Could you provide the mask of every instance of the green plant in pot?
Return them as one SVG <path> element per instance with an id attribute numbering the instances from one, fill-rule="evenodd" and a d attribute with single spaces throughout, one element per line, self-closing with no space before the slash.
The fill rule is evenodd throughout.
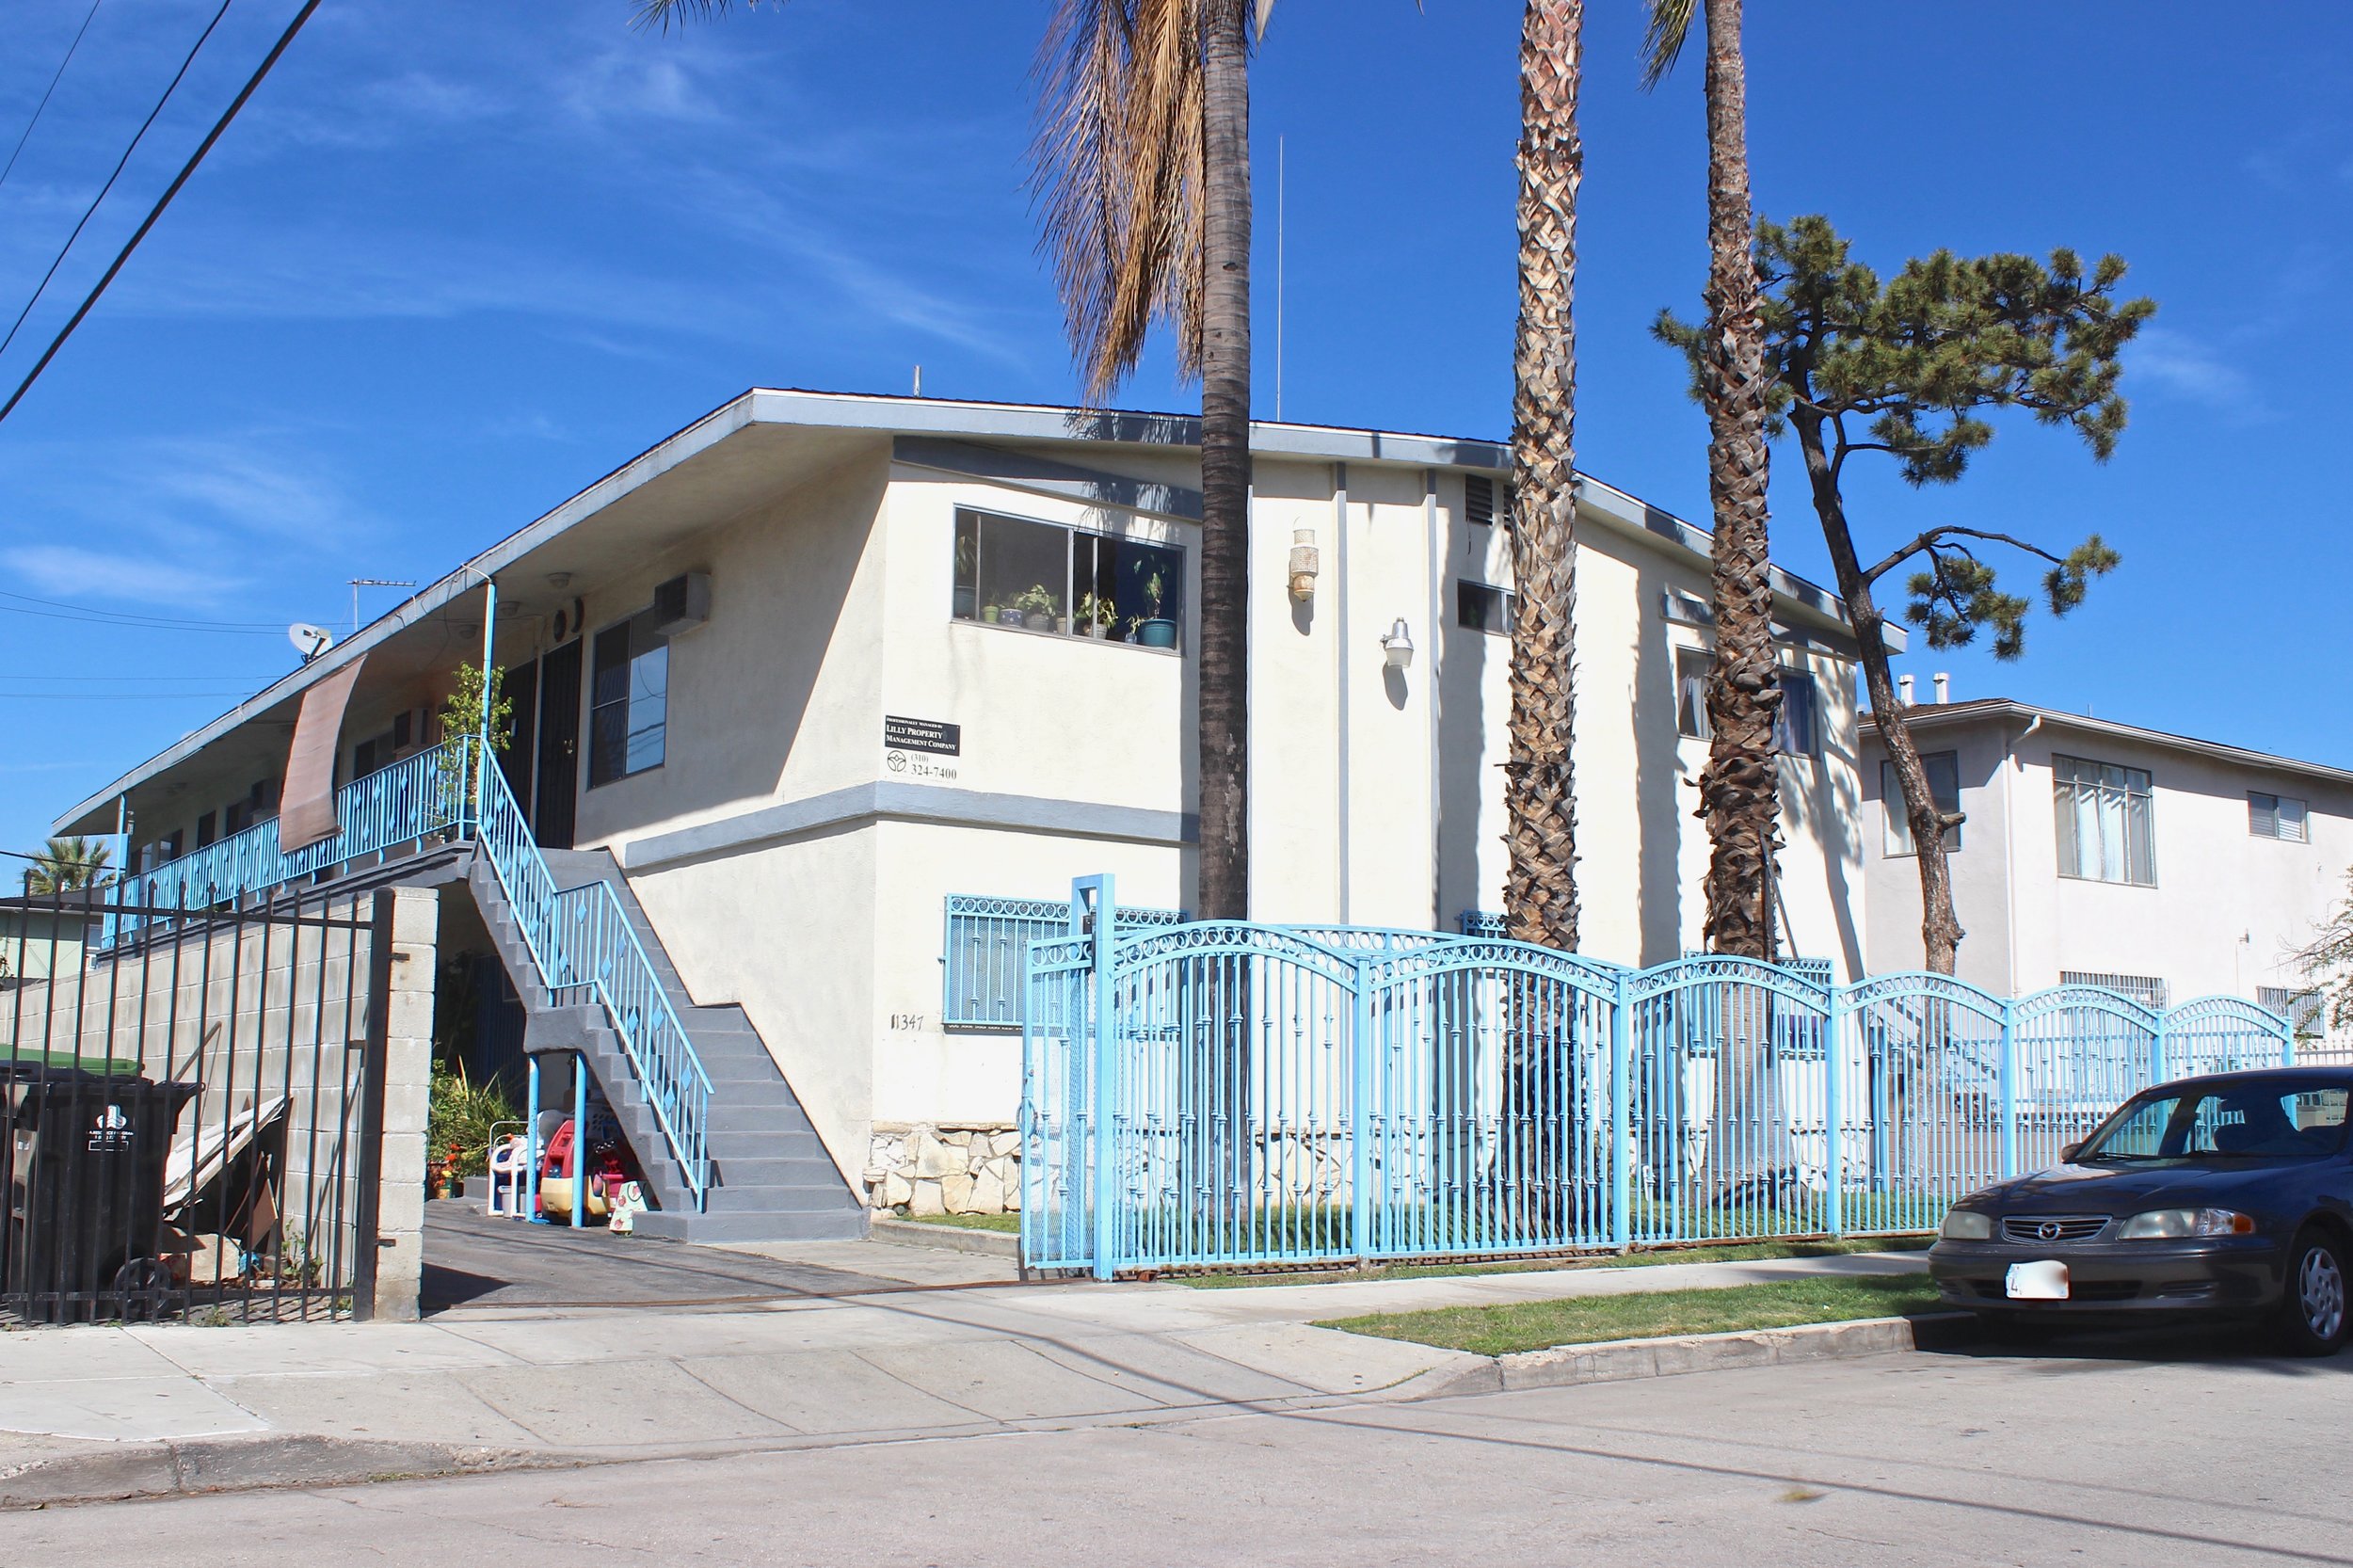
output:
<path id="1" fill-rule="evenodd" d="M 987 623 L 998 623 L 1000 618 L 1000 607 L 994 601 L 984 605 L 981 612 L 981 619 Z"/>
<path id="2" fill-rule="evenodd" d="M 1059 597 L 1042 584 L 1034 584 L 1015 598 L 1013 608 L 1019 613 L 1023 624 L 1032 631 L 1053 631 L 1061 607 Z"/>
<path id="3" fill-rule="evenodd" d="M 1167 587 L 1164 568 L 1155 566 L 1142 584 L 1144 595 L 1150 607 L 1150 616 L 1136 621 L 1136 640 L 1144 646 L 1165 648 L 1176 648 L 1176 622 L 1172 618 L 1163 617 L 1161 613 Z"/>
<path id="4" fill-rule="evenodd" d="M 1098 638 L 1108 638 L 1116 629 L 1119 618 L 1110 597 L 1090 593 L 1080 597 L 1077 618 L 1079 629 L 1087 634 Z"/>

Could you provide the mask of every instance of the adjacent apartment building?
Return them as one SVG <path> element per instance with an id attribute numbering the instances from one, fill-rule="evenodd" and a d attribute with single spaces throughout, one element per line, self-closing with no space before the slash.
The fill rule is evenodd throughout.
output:
<path id="1" fill-rule="evenodd" d="M 336 747 L 342 837 L 303 854 L 300 875 L 410 878 L 444 885 L 442 951 L 503 966 L 530 1014 L 526 1048 L 584 1052 L 669 1212 L 647 1228 L 712 1238 L 847 1233 L 873 1203 L 1001 1207 L 1020 1086 L 1021 945 L 1058 928 L 1074 876 L 1108 872 L 1139 919 L 1174 919 L 1193 886 L 1199 488 L 1195 421 L 1180 416 L 755 390 L 682 430 L 426 587 L 392 613 L 59 814 L 57 832 L 129 832 L 146 896 L 200 902 L 245 895 L 295 863 L 272 858 L 277 804 L 297 706 L 324 680 L 353 680 Z M 1255 428 L 1251 606 L 1252 914 L 1260 920 L 1452 928 L 1500 908 L 1511 581 L 1505 447 L 1482 440 L 1265 424 Z M 1592 479 L 1579 502 L 1576 753 L 1587 952 L 1651 964 L 1700 946 L 1705 841 L 1689 789 L 1706 745 L 1677 714 L 1708 647 L 1706 535 Z M 1783 891 L 1790 948 L 1849 979 L 1863 969 L 1861 791 L 1853 639 L 1833 595 L 1777 572 L 1774 605 L 1786 702 Z M 561 935 L 516 888 L 524 870 L 560 888 L 606 884 L 711 1083 L 706 1112 L 672 1065 L 632 1083 L 669 1046 L 616 1048 L 643 1017 L 585 1019 L 519 930 Z M 469 822 L 430 817 L 440 792 L 402 773 L 440 742 L 435 716 L 462 663 L 478 659 L 493 584 L 495 656 L 517 707 L 501 778 L 535 865 L 484 875 Z"/>
<path id="2" fill-rule="evenodd" d="M 1966 934 L 1959 951 L 1958 974 L 2003 996 L 2071 982 L 2107 985 L 2158 1006 L 2213 993 L 2255 1000 L 2314 1030 L 2317 1003 L 2295 956 L 2345 895 L 2353 854 L 2353 772 L 2005 699 L 1914 706 L 1908 716 L 1940 805 L 1966 819 L 1947 835 L 1957 915 Z M 1920 893 L 1912 838 L 1878 730 L 1866 713 L 1862 724 L 1868 966 L 1875 973 L 1920 966 Z"/>

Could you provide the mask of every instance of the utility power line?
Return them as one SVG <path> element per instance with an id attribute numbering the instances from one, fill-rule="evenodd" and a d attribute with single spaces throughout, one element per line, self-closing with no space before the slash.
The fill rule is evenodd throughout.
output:
<path id="1" fill-rule="evenodd" d="M 255 71 L 148 213 L 81 304 L 0 408 L 0 420 L 6 419 L 84 320 L 204 158 L 254 93 L 319 5 L 321 0 L 306 0 Z"/>
<path id="2" fill-rule="evenodd" d="M 16 603 L 0 603 L 0 612 L 152 630 L 214 632 L 261 635 L 283 632 L 282 623 L 218 621 L 192 617 L 151 616 L 134 612 L 120 612 L 0 590 L 0 600 L 12 600 Z"/>
<path id="3" fill-rule="evenodd" d="M 12 151 L 6 166 L 0 168 L 0 184 L 4 184 L 42 116 L 50 100 L 88 29 L 103 0 L 93 0 L 90 7 L 58 67 L 49 82 L 25 128 Z"/>
<path id="4" fill-rule="evenodd" d="M 142 141 L 195 62 L 196 57 L 226 14 L 232 0 L 224 0 L 185 55 L 179 69 L 149 112 L 106 179 L 88 205 L 7 333 L 0 341 L 0 355 L 5 353 L 76 243 L 83 231 L 111 190 Z"/>

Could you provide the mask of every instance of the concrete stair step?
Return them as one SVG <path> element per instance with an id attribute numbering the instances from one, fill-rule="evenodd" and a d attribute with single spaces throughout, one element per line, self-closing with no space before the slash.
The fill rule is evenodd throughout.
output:
<path id="1" fill-rule="evenodd" d="M 714 1160 L 716 1178 L 723 1188 L 812 1187 L 839 1184 L 839 1174 L 829 1159 L 822 1156 L 747 1157 Z"/>
<path id="2" fill-rule="evenodd" d="M 640 1215 L 635 1222 L 637 1233 L 652 1238 L 701 1243 L 862 1240 L 866 1234 L 864 1211 L 854 1209 L 845 1213 L 753 1214 L 695 1213 L 691 1211 L 665 1210 Z"/>

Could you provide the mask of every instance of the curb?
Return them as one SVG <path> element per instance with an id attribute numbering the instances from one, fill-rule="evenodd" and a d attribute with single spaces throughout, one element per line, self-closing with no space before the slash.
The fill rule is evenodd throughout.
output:
<path id="1" fill-rule="evenodd" d="M 260 1488 L 344 1485 L 377 1480 L 420 1479 L 509 1470 L 576 1467 L 584 1458 L 570 1454 L 421 1442 L 374 1441 L 295 1433 L 131 1444 L 31 1461 L 0 1470 L 0 1511 L 19 1511 L 60 1504 L 132 1500 Z"/>
<path id="2" fill-rule="evenodd" d="M 1018 1260 L 1019 1237 L 1009 1233 L 921 1223 L 877 1215 L 871 1220 L 870 1240 Z"/>
<path id="3" fill-rule="evenodd" d="M 1431 1371 L 1402 1394 L 1413 1400 L 1629 1381 L 1690 1373 L 1956 1348 L 1976 1341 L 1979 1326 L 1969 1313 L 1940 1313 L 1913 1318 L 1882 1318 L 1700 1336 L 1594 1342 L 1481 1358 L 1476 1364 Z"/>

